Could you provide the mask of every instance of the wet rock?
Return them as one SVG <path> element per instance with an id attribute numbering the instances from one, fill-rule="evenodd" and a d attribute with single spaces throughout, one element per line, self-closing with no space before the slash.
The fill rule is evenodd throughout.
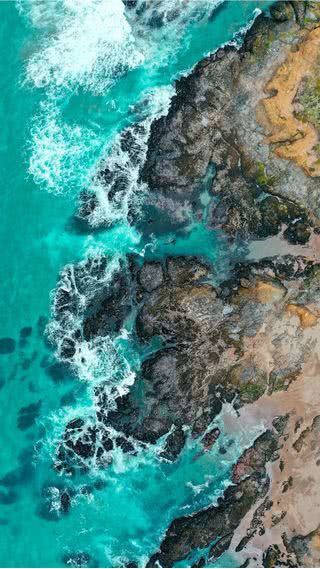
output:
<path id="1" fill-rule="evenodd" d="M 114 222 L 114 218 L 126 216 L 129 222 L 136 217 L 139 211 L 139 202 L 142 189 L 139 184 L 139 172 L 144 158 L 147 133 L 145 124 L 137 122 L 123 130 L 116 139 L 107 160 L 102 162 L 94 181 L 94 186 L 98 186 L 103 194 L 103 202 L 109 206 L 109 210 L 113 213 L 108 218 L 95 192 L 89 190 L 81 191 L 77 219 L 94 229 L 111 226 Z M 137 199 L 138 192 L 140 195 Z"/>
<path id="2" fill-rule="evenodd" d="M 247 545 L 252 538 L 258 533 L 261 537 L 265 532 L 264 524 L 263 524 L 265 513 L 273 507 L 273 502 L 267 496 L 254 512 L 250 524 L 248 529 L 247 527 L 246 535 L 242 538 L 237 546 L 236 545 L 235 551 L 238 552 L 242 551 Z"/>
<path id="3" fill-rule="evenodd" d="M 317 441 L 319 436 L 320 430 L 320 415 L 318 415 L 313 418 L 312 424 L 302 431 L 298 437 L 292 445 L 296 452 L 299 453 L 304 449 L 309 447 L 312 448 L 317 446 Z"/>
<path id="4" fill-rule="evenodd" d="M 99 336 L 106 336 L 109 332 L 119 331 L 122 325 L 124 319 L 130 308 L 130 302 L 128 294 L 128 283 L 125 275 L 121 274 L 115 278 L 111 289 L 106 291 L 102 298 L 98 299 L 89 310 L 89 314 L 85 316 L 83 326 L 83 335 L 86 340 Z"/>
<path id="5" fill-rule="evenodd" d="M 210 450 L 217 440 L 220 435 L 220 429 L 218 428 L 214 428 L 212 429 L 206 433 L 202 439 L 202 443 L 205 450 Z"/>
<path id="6" fill-rule="evenodd" d="M 96 561 L 93 565 L 92 563 L 92 559 L 90 555 L 88 553 L 84 552 L 79 552 L 77 553 L 72 553 L 64 555 L 62 559 L 63 563 L 68 567 L 80 568 L 84 568 L 92 566 L 97 567 Z"/>
<path id="7" fill-rule="evenodd" d="M 298 221 L 290 225 L 284 232 L 284 236 L 288 241 L 290 243 L 295 244 L 299 244 L 303 245 L 307 243 L 310 237 L 311 233 L 310 226 L 300 221 Z"/>
<path id="8" fill-rule="evenodd" d="M 70 509 L 71 505 L 71 500 L 70 496 L 67 491 L 64 491 L 61 495 L 60 502 L 61 500 L 61 509 L 63 512 L 64 513 L 68 513 Z"/>
<path id="9" fill-rule="evenodd" d="M 125 6 L 129 8 L 135 8 L 137 5 L 137 0 L 123 0 Z"/>
<path id="10" fill-rule="evenodd" d="M 164 277 L 161 263 L 157 262 L 150 262 L 144 264 L 138 275 L 138 281 L 141 286 L 145 291 L 150 292 L 158 288 L 163 282 Z"/>
<path id="11" fill-rule="evenodd" d="M 60 348 L 60 353 L 62 358 L 66 359 L 70 359 L 75 355 L 76 351 L 76 345 L 74 341 L 68 338 L 64 338 L 62 342 Z"/>
<path id="12" fill-rule="evenodd" d="M 102 444 L 105 451 L 111 451 L 114 447 L 114 445 L 112 440 L 106 433 L 102 438 Z"/>
<path id="13" fill-rule="evenodd" d="M 275 21 L 284 22 L 293 18 L 294 14 L 293 7 L 290 2 L 282 1 L 278 1 L 270 7 L 270 13 L 272 17 Z"/>
<path id="14" fill-rule="evenodd" d="M 132 283 L 132 275 L 125 261 L 120 261 L 118 267 L 108 275 L 109 262 L 106 257 L 96 256 L 73 266 L 67 266 L 61 273 L 53 304 L 53 309 L 55 321 L 55 328 L 54 333 L 50 339 L 57 348 L 59 357 L 66 362 L 72 361 L 77 351 L 77 347 L 83 340 L 88 341 L 94 338 L 103 337 L 119 331 L 131 308 L 131 298 L 129 293 Z M 74 322 L 80 322 L 77 327 Z"/>
<path id="15" fill-rule="evenodd" d="M 88 427 L 87 430 L 78 437 L 72 438 L 66 438 L 65 445 L 72 450 L 75 454 L 84 459 L 91 458 L 94 456 L 95 451 L 96 433 L 96 429 Z"/>
<path id="16" fill-rule="evenodd" d="M 117 400 L 117 409 L 108 414 L 106 422 L 127 435 L 132 436 L 143 442 L 152 443 L 175 427 L 168 440 L 174 443 L 174 457 L 182 443 L 182 425 L 190 425 L 194 436 L 203 434 L 220 410 L 224 401 L 232 402 L 236 408 L 259 399 L 271 384 L 278 389 L 285 389 L 297 376 L 297 369 L 287 371 L 277 368 L 277 357 L 272 372 L 261 367 L 261 359 L 243 352 L 243 343 L 246 337 L 259 338 L 266 320 L 272 322 L 275 345 L 278 351 L 280 344 L 285 351 L 285 337 L 279 330 L 278 310 L 284 310 L 284 298 L 287 290 L 279 276 L 289 279 L 301 278 L 300 283 L 303 291 L 303 278 L 310 268 L 289 259 L 265 260 L 261 263 L 238 265 L 231 282 L 222 283 L 218 291 L 202 281 L 209 278 L 207 267 L 191 258 L 170 258 L 163 267 L 164 275 L 162 284 L 146 295 L 137 319 L 137 334 L 146 342 L 159 335 L 163 348 L 143 362 L 140 375 L 129 394 Z M 204 441 L 207 446 L 213 443 L 219 432 L 209 430 Z M 104 400 L 101 394 L 98 399 L 99 403 L 99 420 L 104 422 Z M 297 335 L 296 341 L 302 357 L 304 348 Z M 280 377 L 286 378 L 275 386 L 274 379 Z M 228 452 L 223 446 L 219 452 Z"/>
<path id="17" fill-rule="evenodd" d="M 42 498 L 41 504 L 37 512 L 39 516 L 49 521 L 58 521 L 62 515 L 66 515 L 69 513 L 71 505 L 71 500 L 74 494 L 74 492 L 69 488 L 58 485 L 54 485 L 46 484 L 42 489 L 41 500 Z"/>
<path id="18" fill-rule="evenodd" d="M 278 545 L 275 544 L 268 547 L 268 549 L 264 552 L 263 557 L 263 567 L 274 567 L 283 566 L 285 565 L 281 563 L 280 557 L 281 559 L 281 552 Z"/>
<path id="19" fill-rule="evenodd" d="M 179 518 L 172 522 L 157 553 L 152 556 L 147 565 L 149 567 L 154 567 L 158 563 L 164 567 L 171 567 L 179 561 L 186 558 L 194 549 L 202 549 L 207 547 L 216 539 L 220 539 L 220 545 L 213 546 L 212 556 L 216 559 L 219 554 L 226 550 L 235 530 L 243 518 L 255 502 L 265 496 L 268 490 L 270 482 L 265 467 L 267 463 L 272 457 L 273 447 L 277 445 L 277 438 L 272 434 L 264 438 L 257 439 L 255 443 L 255 450 L 258 454 L 261 466 L 257 472 L 255 468 L 255 456 L 250 464 L 251 471 L 249 475 L 242 479 L 234 485 L 228 487 L 223 497 L 219 499 L 217 506 L 211 506 L 192 515 Z"/>
<path id="20" fill-rule="evenodd" d="M 292 45 L 299 41 L 295 17 L 302 26 L 305 12 L 305 3 L 276 2 L 271 8 L 271 18 L 261 13 L 246 34 L 240 50 L 227 46 L 199 62 L 188 76 L 176 82 L 176 95 L 172 100 L 168 114 L 154 121 L 149 138 L 147 156 L 142 172 L 142 178 L 150 187 L 149 208 L 153 213 L 149 216 L 149 231 L 160 231 L 158 219 L 165 220 L 166 226 L 176 228 L 190 223 L 190 219 L 196 220 L 201 210 L 199 206 L 200 193 L 204 189 L 210 167 L 215 164 L 215 174 L 208 189 L 215 198 L 210 202 L 208 222 L 210 227 L 223 228 L 232 238 L 238 236 L 246 237 L 275 235 L 280 230 L 282 214 L 276 204 L 277 200 L 290 209 L 297 203 L 302 204 L 297 209 L 303 210 L 306 219 L 312 214 L 320 215 L 319 205 L 316 198 L 317 192 L 316 180 L 293 168 L 288 168 L 288 162 L 270 154 L 263 130 L 257 123 L 258 104 L 266 95 L 264 89 L 270 79 L 270 68 L 282 64 Z M 285 46 L 282 40 L 283 34 L 290 35 L 290 40 Z M 256 83 L 254 77 L 260 77 Z"/>
<path id="21" fill-rule="evenodd" d="M 216 295 L 213 287 L 199 285 L 194 291 L 192 287 L 204 277 L 208 275 L 209 269 L 199 261 L 195 262 L 193 258 L 186 257 L 184 258 L 169 258 L 167 261 L 167 270 L 166 275 L 171 281 L 168 286 L 160 287 L 149 296 L 138 316 L 137 321 L 137 329 L 140 336 L 146 340 L 150 338 L 154 335 L 159 335 L 167 339 L 175 339 L 178 335 L 185 340 L 189 331 L 190 339 L 195 336 L 191 325 L 192 319 L 197 318 L 197 315 L 192 316 L 192 310 L 197 310 L 197 303 L 200 309 L 201 300 L 203 303 L 203 311 L 205 306 L 209 307 L 210 299 L 214 302 Z M 173 305 L 179 307 L 183 302 L 184 298 L 184 313 L 182 317 L 180 309 L 172 310 Z M 198 300 L 196 294 L 194 294 L 195 290 L 199 291 Z"/>
<path id="22" fill-rule="evenodd" d="M 172 433 L 170 433 L 166 441 L 165 449 L 160 456 L 165 459 L 172 462 L 176 460 L 184 446 L 186 439 L 186 435 L 182 428 L 179 427 L 174 429 Z"/>
<path id="23" fill-rule="evenodd" d="M 287 307 L 291 297 L 297 303 L 307 302 L 304 280 L 308 278 L 308 290 L 314 300 L 320 293 L 317 283 L 319 275 L 315 264 L 306 259 L 287 256 L 237 265 L 231 279 L 220 284 L 216 290 L 212 285 L 209 267 L 198 259 L 191 257 L 170 257 L 161 266 L 161 278 L 153 290 L 144 291 L 140 285 L 139 310 L 136 322 L 137 335 L 142 342 L 150 342 L 158 337 L 161 349 L 144 360 L 135 383 L 127 394 L 116 399 L 116 408 L 110 410 L 109 398 L 103 384 L 95 388 L 96 415 L 90 428 L 80 422 L 67 425 L 64 442 L 58 453 L 57 468 L 85 466 L 87 461 L 99 459 L 101 463 L 110 460 L 105 454 L 112 450 L 109 432 L 110 427 L 117 430 L 124 440 L 115 441 L 125 452 L 134 453 L 131 436 L 139 443 L 155 443 L 164 435 L 169 435 L 162 456 L 169 460 L 176 460 L 184 444 L 183 425 L 189 425 L 193 436 L 204 435 L 212 421 L 220 411 L 224 402 L 232 403 L 236 409 L 257 400 L 269 389 L 286 389 L 296 378 L 306 353 L 307 339 L 302 340 L 298 318 L 296 324 L 296 332 L 291 331 L 291 341 L 295 351 L 294 367 L 279 368 L 279 353 L 287 354 L 286 335 L 278 322 L 285 322 L 288 314 Z M 203 439 L 204 448 L 210 448 L 220 433 L 210 428 Z M 266 344 L 271 346 L 268 367 L 260 354 Z M 248 338 L 254 342 L 255 349 L 251 352 L 244 348 Z M 224 445 L 219 452 L 229 452 Z M 131 275 L 135 278 L 134 266 Z M 147 274 L 150 266 L 147 262 Z"/>
<path id="24" fill-rule="evenodd" d="M 66 430 L 70 430 L 72 431 L 76 429 L 79 429 L 85 425 L 84 420 L 80 418 L 76 418 L 69 422 L 66 427 Z"/>
<path id="25" fill-rule="evenodd" d="M 184 256 L 179 257 L 168 257 L 166 262 L 168 277 L 177 285 L 191 284 L 193 282 L 198 282 L 210 275 L 210 267 L 200 259 L 196 257 Z"/>
<path id="26" fill-rule="evenodd" d="M 124 437 L 122 436 L 117 436 L 115 440 L 116 445 L 120 447 L 125 453 L 134 451 L 134 447 L 130 441 Z"/>
<path id="27" fill-rule="evenodd" d="M 255 472 L 260 474 L 264 473 L 265 463 L 276 459 L 277 455 L 278 445 L 277 438 L 273 432 L 269 430 L 259 437 L 257 438 L 252 447 L 245 451 L 241 457 L 233 468 L 232 481 L 237 484 L 240 481 L 251 475 Z"/>
<path id="28" fill-rule="evenodd" d="M 302 226 L 309 228 L 306 224 L 306 215 L 304 210 L 292 202 L 273 196 L 268 196 L 260 202 L 259 208 L 261 216 L 261 220 L 257 231 L 258 237 L 266 237 L 279 234 L 282 224 L 289 224 L 291 229 L 284 232 L 284 237 L 291 243 L 290 234 L 294 229 L 294 225 L 292 222 L 298 218 L 302 219 L 300 231 L 302 234 Z M 299 225 L 296 230 L 299 234 Z"/>
<path id="29" fill-rule="evenodd" d="M 226 535 L 217 541 L 210 549 L 208 557 L 208 562 L 213 563 L 228 549 L 231 542 L 232 541 L 233 533 L 231 533 Z"/>
<path id="30" fill-rule="evenodd" d="M 304 23 L 304 19 L 306 11 L 307 6 L 307 2 L 303 0 L 291 0 L 290 4 L 292 5 L 297 23 L 302 27 L 303 27 Z"/>
<path id="31" fill-rule="evenodd" d="M 289 566 L 293 567 L 297 566 L 302 567 L 316 566 L 318 564 L 319 554 L 317 545 L 320 533 L 319 526 L 312 531 L 305 535 L 297 535 L 292 538 L 290 542 L 286 544 L 288 553 L 294 556 L 295 564 L 292 564 Z"/>

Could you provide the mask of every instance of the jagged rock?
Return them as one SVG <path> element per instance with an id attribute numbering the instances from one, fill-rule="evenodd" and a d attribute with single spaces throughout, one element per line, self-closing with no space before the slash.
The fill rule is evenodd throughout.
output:
<path id="1" fill-rule="evenodd" d="M 262 129 L 256 118 L 260 101 L 265 98 L 264 86 L 268 83 L 277 64 L 281 65 L 299 39 L 299 31 L 295 18 L 302 26 L 306 5 L 302 2 L 279 2 L 271 8 L 271 18 L 263 14 L 259 16 L 245 36 L 243 45 L 240 50 L 227 46 L 199 62 L 190 74 L 176 82 L 176 95 L 172 100 L 168 114 L 156 120 L 151 128 L 146 161 L 142 171 L 142 178 L 150 188 L 150 208 L 158 212 L 150 215 L 149 230 L 161 230 L 158 226 L 159 212 L 162 220 L 176 227 L 190 222 L 190 216 L 196 219 L 201 215 L 200 194 L 208 180 L 208 173 L 214 171 L 210 185 L 216 199 L 210 205 L 209 226 L 223 228 L 230 236 L 261 237 L 276 234 L 280 229 L 284 217 L 294 218 L 294 210 L 301 212 L 308 222 L 299 242 L 305 242 L 310 235 L 307 227 L 320 212 L 317 196 L 316 181 L 295 168 L 287 168 L 287 162 L 271 154 Z M 261 201 L 268 193 L 279 197 L 269 197 L 267 202 Z M 283 43 L 282 36 L 290 35 L 290 39 Z M 286 215 L 282 209 L 288 208 Z"/>
<path id="2" fill-rule="evenodd" d="M 76 265 L 67 265 L 60 275 L 60 280 L 55 295 L 53 309 L 55 320 L 54 332 L 51 339 L 58 349 L 58 355 L 67 362 L 71 362 L 76 354 L 78 343 L 84 340 L 88 341 L 94 338 L 107 336 L 120 330 L 133 305 L 130 296 L 130 288 L 132 284 L 132 274 L 125 262 L 120 261 L 118 269 L 113 272 L 111 276 L 107 276 L 109 261 L 107 257 L 96 256 L 98 258 L 91 258 Z"/>
<path id="3" fill-rule="evenodd" d="M 211 506 L 192 515 L 179 518 L 172 522 L 161 544 L 159 551 L 152 556 L 147 566 L 154 567 L 158 563 L 163 567 L 171 567 L 176 563 L 186 558 L 194 548 L 202 549 L 208 547 L 212 541 L 219 538 L 221 544 L 215 550 L 213 545 L 212 557 L 222 552 L 229 546 L 233 533 L 243 518 L 257 499 L 266 495 L 270 482 L 266 472 L 266 463 L 273 458 L 274 448 L 278 446 L 277 437 L 274 433 L 268 432 L 255 440 L 255 454 L 248 463 L 249 472 L 247 476 L 242 478 L 234 485 L 227 488 L 223 497 L 218 500 L 217 506 Z M 259 469 L 254 468 L 258 459 Z"/>
<path id="4" fill-rule="evenodd" d="M 276 21 L 277 21 L 283 22 L 291 19 L 294 17 L 294 13 L 292 4 L 290 2 L 282 1 L 278 1 L 271 6 L 270 11 L 272 18 Z"/>
<path id="5" fill-rule="evenodd" d="M 161 263 L 157 262 L 148 262 L 150 263 L 145 263 L 141 269 L 138 274 L 138 281 L 141 286 L 145 291 L 150 292 L 154 290 L 160 286 L 163 282 L 163 269 Z"/>

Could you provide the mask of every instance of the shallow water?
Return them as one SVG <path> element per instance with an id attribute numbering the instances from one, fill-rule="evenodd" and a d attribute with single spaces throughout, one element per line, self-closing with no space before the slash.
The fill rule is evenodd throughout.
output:
<path id="1" fill-rule="evenodd" d="M 219 269 L 228 253 L 223 236 L 209 231 L 200 223 L 192 224 L 187 232 L 155 239 L 142 237 L 136 228 L 127 224 L 127 202 L 115 211 L 101 202 L 99 222 L 104 221 L 104 230 L 80 232 L 72 220 L 80 190 L 90 186 L 102 159 L 114 152 L 117 133 L 138 119 L 149 125 L 153 117 L 166 110 L 175 79 L 187 71 L 202 57 L 233 37 L 253 17 L 255 8 L 267 6 L 268 2 L 250 1 L 225 2 L 215 10 L 212 0 L 191 0 L 177 18 L 160 28 L 148 28 L 147 13 L 140 19 L 124 8 L 121 0 L 57 0 L 51 1 L 0 2 L 1 82 L 1 174 L 2 206 L 0 211 L 1 253 L 0 336 L 0 344 L 0 396 L 2 412 L 0 455 L 0 565 L 10 567 L 70 566 L 71 555 L 83 553 L 91 557 L 76 561 L 91 566 L 123 566 L 133 561 L 141 567 L 157 547 L 167 526 L 176 516 L 192 512 L 213 502 L 228 482 L 231 464 L 258 433 L 240 433 L 230 443 L 227 454 L 221 455 L 218 446 L 196 460 L 197 442 L 189 442 L 177 463 L 170 465 L 160 461 L 155 446 L 130 459 L 117 449 L 112 467 L 102 472 L 94 470 L 73 480 L 56 474 L 52 467 L 57 442 L 67 422 L 80 414 L 90 417 L 93 409 L 92 386 L 106 372 L 112 378 L 120 376 L 112 361 L 97 362 L 94 346 L 87 346 L 86 362 L 72 373 L 58 362 L 44 332 L 51 313 L 52 292 L 64 266 L 102 252 L 115 259 L 131 251 L 149 258 L 172 254 L 203 254 Z M 111 339 L 122 359 L 121 382 L 129 385 L 143 355 L 133 341 L 128 322 L 128 335 Z M 55 508 L 58 488 L 68 488 L 72 494 L 72 508 L 67 516 Z M 141 189 L 132 174 L 132 199 L 137 207 L 143 207 Z M 223 566 L 233 566 L 236 561 L 224 556 Z M 170 8 L 171 0 L 162 0 L 162 6 Z M 221 416 L 222 444 L 229 443 L 223 437 L 223 420 Z"/>

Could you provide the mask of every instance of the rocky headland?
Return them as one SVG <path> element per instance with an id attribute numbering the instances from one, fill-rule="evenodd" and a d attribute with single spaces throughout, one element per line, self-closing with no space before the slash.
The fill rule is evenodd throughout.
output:
<path id="1" fill-rule="evenodd" d="M 121 261 L 108 283 L 94 288 L 88 307 L 81 311 L 77 300 L 82 286 L 98 282 L 109 261 L 106 257 L 96 266 L 80 265 L 62 277 L 55 299 L 55 313 L 63 328 L 74 318 L 78 323 L 71 336 L 59 345 L 61 359 L 70 364 L 76 356 L 77 343 L 120 331 L 126 319 L 135 314 L 134 339 L 142 346 L 152 346 L 130 391 L 115 398 L 115 405 L 110 411 L 107 382 L 95 387 L 96 415 L 89 425 L 81 416 L 68 424 L 58 449 L 55 468 L 72 474 L 88 467 L 88 458 L 103 467 L 110 463 L 115 444 L 131 455 L 165 437 L 159 460 L 177 461 L 187 437 L 198 437 L 207 451 L 221 435 L 214 421 L 228 401 L 238 413 L 228 426 L 228 433 L 262 424 L 264 431 L 233 465 L 232 480 L 222 497 L 205 509 L 173 521 L 147 566 L 173 567 L 179 561 L 191 559 L 193 551 L 205 551 L 193 565 L 199 567 L 214 563 L 227 550 L 241 566 L 320 566 L 319 416 L 320 268 L 320 201 L 319 197 L 320 151 L 320 5 L 316 2 L 276 2 L 268 13 L 259 15 L 245 36 L 241 50 L 229 45 L 200 61 L 189 75 L 179 80 L 168 114 L 152 123 L 145 163 L 140 168 L 141 182 L 148 185 L 149 191 L 141 227 L 145 234 L 162 232 L 162 225 L 178 231 L 194 218 L 226 233 L 230 241 L 242 240 L 251 254 L 234 266 L 228 278 L 216 272 L 207 260 L 186 255 L 146 261 L 133 255 Z M 204 220 L 201 193 L 205 187 L 210 197 L 209 212 Z M 83 271 L 91 277 L 83 281 Z"/>

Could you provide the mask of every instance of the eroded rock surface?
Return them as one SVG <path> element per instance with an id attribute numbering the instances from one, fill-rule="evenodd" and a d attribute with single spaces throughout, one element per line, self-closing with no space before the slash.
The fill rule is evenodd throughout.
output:
<path id="1" fill-rule="evenodd" d="M 188 76 L 177 82 L 177 94 L 173 99 L 168 115 L 153 122 L 144 168 L 137 143 L 138 127 L 127 129 L 119 139 L 119 147 L 136 165 L 137 180 L 147 184 L 150 192 L 142 226 L 144 233 L 183 227 L 193 219 L 224 230 L 232 238 L 243 238 L 246 243 L 278 236 L 281 243 L 281 255 L 271 250 L 258 261 L 243 261 L 233 268 L 231 277 L 225 282 L 204 259 L 184 256 L 145 261 L 133 258 L 122 260 L 109 276 L 107 259 L 68 268 L 63 272 L 54 307 L 57 325 L 54 331 L 60 357 L 73 364 L 79 340 L 89 343 L 119 333 L 130 315 L 136 314 L 134 335 L 147 354 L 134 384 L 126 394 L 112 393 L 114 406 L 110 409 L 110 388 L 107 378 L 94 388 L 95 411 L 89 419 L 78 417 L 68 423 L 57 452 L 56 469 L 72 474 L 91 465 L 108 467 L 115 446 L 130 456 L 163 439 L 159 460 L 177 461 L 188 436 L 200 437 L 204 452 L 209 452 L 221 434 L 214 421 L 226 401 L 238 411 L 230 430 L 251 430 L 259 424 L 263 432 L 232 467 L 232 483 L 216 503 L 199 512 L 173 520 L 148 566 L 170 566 L 199 552 L 195 568 L 214 563 L 227 549 L 244 567 L 319 566 L 319 407 L 320 275 L 318 143 L 319 127 L 316 111 L 320 11 L 316 2 L 277 2 L 268 13 L 258 17 L 239 51 L 229 45 L 201 61 Z M 126 183 L 116 165 L 113 171 L 106 166 L 99 176 L 115 209 L 120 208 Z M 82 195 L 83 218 L 94 217 L 97 205 L 88 195 Z M 204 211 L 201 193 L 206 189 L 210 198 L 209 213 Z M 91 286 L 90 302 L 81 302 Z"/>
<path id="2" fill-rule="evenodd" d="M 278 76 L 278 99 L 282 101 L 280 87 L 286 92 L 286 79 L 294 82 L 292 99 L 302 80 L 312 69 L 312 62 L 304 63 L 304 53 L 309 45 L 313 55 L 318 51 L 312 36 L 318 37 L 318 10 L 310 2 L 308 16 L 309 29 L 303 28 L 306 4 L 295 2 L 276 5 L 269 16 L 261 14 L 245 37 L 244 45 L 240 50 L 227 46 L 200 62 L 189 76 L 177 82 L 177 95 L 173 99 L 168 115 L 157 120 L 152 126 L 146 162 L 143 169 L 143 178 L 152 190 L 151 203 L 154 208 L 170 218 L 175 225 L 187 222 L 191 211 L 199 215 L 199 193 L 210 169 L 215 168 L 211 190 L 216 198 L 211 207 L 211 226 L 224 228 L 230 235 L 264 236 L 276 233 L 282 223 L 287 223 L 293 231 L 295 221 L 298 217 L 304 225 L 317 224 L 320 212 L 317 179 L 308 177 L 309 171 L 287 161 L 279 159 L 284 157 L 279 145 L 275 145 L 270 133 L 267 138 L 265 107 L 273 105 L 272 86 Z M 297 127 L 286 144 L 292 151 L 286 158 L 294 158 L 293 148 L 302 137 Z M 275 136 L 280 137 L 280 127 L 274 124 Z M 305 122 L 303 129 L 315 129 Z M 291 112 L 283 98 L 286 113 Z M 267 194 L 279 196 L 271 201 Z M 317 145 L 315 136 L 311 147 Z"/>

